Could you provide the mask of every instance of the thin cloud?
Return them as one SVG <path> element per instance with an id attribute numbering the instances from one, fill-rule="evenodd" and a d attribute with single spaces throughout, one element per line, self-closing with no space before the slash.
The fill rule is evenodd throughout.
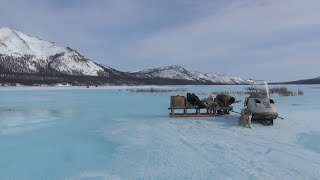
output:
<path id="1" fill-rule="evenodd" d="M 73 47 L 88 57 L 98 62 L 123 70 L 131 70 L 165 65 L 178 64 L 194 70 L 225 74 L 278 81 L 279 74 L 273 67 L 289 72 L 281 76 L 279 80 L 290 80 L 304 78 L 303 74 L 298 75 L 289 70 L 296 69 L 307 72 L 304 77 L 318 76 L 317 63 L 320 56 L 317 51 L 320 47 L 320 13 L 316 7 L 320 7 L 320 1 L 316 0 L 222 0 L 166 0 L 162 1 L 152 0 L 101 0 L 89 1 L 79 0 L 75 1 L 49 0 L 45 1 L 39 0 L 2 0 L 0 8 L 0 25 L 13 27 L 24 32 L 47 40 L 56 42 L 61 45 Z M 306 64 L 298 63 L 301 58 Z"/>
<path id="2" fill-rule="evenodd" d="M 196 63 L 204 65 L 198 65 L 199 69 L 205 69 L 208 71 L 221 71 L 219 64 L 226 66 L 225 73 L 236 73 L 246 76 L 250 75 L 247 68 L 248 64 L 259 64 L 280 62 L 284 59 L 295 59 L 295 56 L 304 57 L 308 58 L 308 54 L 315 50 L 320 48 L 320 43 L 307 43 L 311 39 L 304 40 L 305 32 L 311 29 L 320 29 L 320 14 L 316 7 L 320 7 L 320 1 L 312 0 L 302 2 L 295 0 L 282 0 L 280 1 L 268 1 L 264 4 L 258 3 L 251 4 L 245 1 L 232 3 L 226 8 L 219 12 L 200 19 L 151 34 L 129 47 L 131 51 L 130 56 L 143 60 L 156 62 L 161 60 L 165 65 L 174 62 L 186 64 L 191 64 L 190 69 Z M 293 44 L 299 44 L 298 48 L 295 46 L 287 46 L 285 52 L 283 47 L 279 47 L 284 34 L 291 31 L 296 32 L 295 36 L 290 37 Z M 276 80 L 277 75 L 272 76 L 273 73 L 263 71 L 263 67 L 257 67 L 261 72 L 258 76 Z M 291 79 L 292 75 L 289 74 L 282 79 Z M 262 46 L 264 53 L 258 53 Z M 285 65 L 281 69 L 290 70 Z M 268 42 L 269 46 L 264 46 L 264 42 Z M 314 36 L 320 36 L 319 31 Z M 302 43 L 299 41 L 308 41 Z M 276 43 L 276 47 L 272 47 Z"/>

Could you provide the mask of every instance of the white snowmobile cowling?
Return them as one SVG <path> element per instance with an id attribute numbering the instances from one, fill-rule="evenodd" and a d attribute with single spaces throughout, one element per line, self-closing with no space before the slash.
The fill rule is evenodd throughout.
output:
<path id="1" fill-rule="evenodd" d="M 277 117 L 278 116 L 276 107 L 274 101 L 271 99 L 252 98 L 248 98 L 247 108 L 253 115 L 253 119 L 276 119 Z"/>
<path id="2" fill-rule="evenodd" d="M 255 81 L 250 89 L 250 95 L 245 101 L 245 105 L 244 103 L 245 109 L 246 109 L 252 113 L 252 119 L 257 120 L 263 120 L 264 123 L 269 124 L 273 124 L 273 120 L 277 118 L 278 117 L 276 105 L 271 96 L 269 92 L 269 88 L 267 82 L 265 81 Z"/>

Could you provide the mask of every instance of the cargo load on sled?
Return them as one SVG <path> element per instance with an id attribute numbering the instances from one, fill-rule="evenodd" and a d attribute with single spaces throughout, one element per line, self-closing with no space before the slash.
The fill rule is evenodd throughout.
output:
<path id="1" fill-rule="evenodd" d="M 231 96 L 226 94 L 219 94 L 214 98 L 210 96 L 201 100 L 200 100 L 198 96 L 193 93 L 187 93 L 187 95 L 185 96 L 171 96 L 170 101 L 170 106 L 168 109 L 170 110 L 170 114 L 168 114 L 172 117 L 211 117 L 218 116 L 226 114 L 230 114 L 228 113 L 234 108 L 230 105 L 236 102 L 234 97 Z M 176 110 L 182 111 L 180 112 L 176 112 Z M 205 111 L 203 112 L 200 111 Z"/>

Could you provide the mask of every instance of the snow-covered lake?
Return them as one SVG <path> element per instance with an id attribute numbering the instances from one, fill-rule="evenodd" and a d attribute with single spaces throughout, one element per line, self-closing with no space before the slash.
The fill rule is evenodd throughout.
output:
<path id="1" fill-rule="evenodd" d="M 91 88 L 57 87 L 53 88 L 43 87 L 36 88 L 32 87 L 0 88 L 0 179 L 320 179 L 320 86 L 308 86 L 287 86 L 293 90 L 303 89 L 305 96 L 283 97 L 273 96 L 278 106 L 279 115 L 286 119 L 278 119 L 274 122 L 274 126 L 266 126 L 256 123 L 252 123 L 253 129 L 238 126 L 238 115 L 234 114 L 213 118 L 168 118 L 169 95 L 179 94 L 179 92 L 164 94 L 142 94 L 125 91 L 126 87 L 105 87 Z M 200 93 L 199 97 L 204 98 L 206 93 L 213 91 L 230 90 L 235 91 L 243 89 L 243 86 L 168 86 L 159 88 L 170 89 L 185 88 L 191 92 Z M 240 111 L 242 103 L 234 105 L 234 109 Z M 243 100 L 244 96 L 236 96 L 236 98 Z"/>

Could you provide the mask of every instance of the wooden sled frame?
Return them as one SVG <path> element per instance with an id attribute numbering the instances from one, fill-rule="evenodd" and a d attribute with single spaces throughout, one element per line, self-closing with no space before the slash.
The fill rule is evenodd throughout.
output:
<path id="1" fill-rule="evenodd" d="M 170 99 L 170 107 L 167 109 L 171 111 L 170 112 L 169 115 L 172 117 L 212 117 L 221 116 L 225 114 L 223 113 L 216 113 L 210 114 L 207 110 L 206 108 L 199 108 L 196 106 L 191 105 L 184 96 L 171 96 Z M 233 108 L 231 107 L 224 107 L 226 108 L 221 108 L 222 112 L 228 112 Z M 188 112 L 189 109 L 195 110 L 195 112 L 191 113 Z M 175 110 L 182 110 L 182 112 L 180 113 L 176 113 Z M 205 109 L 206 112 L 201 112 L 201 109 Z"/>

